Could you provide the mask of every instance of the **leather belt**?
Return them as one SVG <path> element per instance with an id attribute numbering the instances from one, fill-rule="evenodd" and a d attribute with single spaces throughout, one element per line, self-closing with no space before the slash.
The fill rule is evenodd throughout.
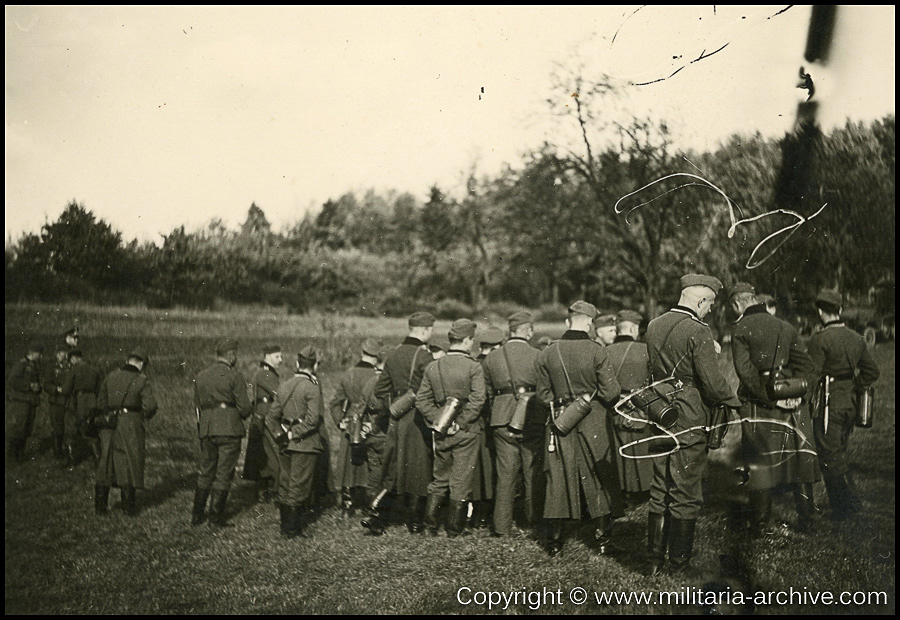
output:
<path id="1" fill-rule="evenodd" d="M 236 405 L 233 403 L 219 402 L 214 404 L 203 407 L 203 409 L 221 409 L 236 408 Z"/>
<path id="2" fill-rule="evenodd" d="M 509 394 L 513 394 L 517 393 L 521 389 L 525 388 L 521 393 L 527 393 L 536 391 L 536 386 L 525 384 L 516 389 L 512 388 L 514 387 L 509 386 L 497 389 L 492 392 L 494 396 Z"/>

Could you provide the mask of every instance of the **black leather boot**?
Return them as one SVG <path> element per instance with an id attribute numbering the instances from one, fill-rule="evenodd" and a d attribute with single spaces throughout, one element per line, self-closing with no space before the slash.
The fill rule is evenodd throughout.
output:
<path id="1" fill-rule="evenodd" d="M 410 533 L 415 534 L 421 533 L 424 528 L 424 516 L 426 508 L 426 498 L 416 495 L 410 495 L 409 500 L 409 520 L 407 526 Z"/>
<path id="2" fill-rule="evenodd" d="M 194 495 L 191 524 L 194 526 L 199 525 L 206 521 L 206 506 L 209 495 L 209 490 L 197 488 Z"/>
<path id="3" fill-rule="evenodd" d="M 468 507 L 468 501 L 464 500 L 451 500 L 447 527 L 447 536 L 450 538 L 465 535 L 465 529 L 466 515 Z"/>
<path id="4" fill-rule="evenodd" d="M 856 506 L 848 480 L 846 476 L 825 477 L 825 482 L 828 495 L 832 518 L 836 520 L 844 520 L 853 516 L 857 511 Z"/>
<path id="5" fill-rule="evenodd" d="M 770 490 L 757 490 L 749 492 L 749 498 L 751 509 L 751 534 L 758 536 L 771 534 L 772 530 L 770 526 L 770 522 L 772 509 L 772 498 Z"/>
<path id="6" fill-rule="evenodd" d="M 137 516 L 138 512 L 136 502 L 136 489 L 132 486 L 127 486 L 121 488 L 121 501 L 122 509 L 125 515 L 131 517 Z"/>
<path id="7" fill-rule="evenodd" d="M 438 511 L 443 503 L 444 497 L 439 495 L 429 495 L 426 502 L 424 518 L 424 525 L 428 533 L 437 537 L 439 530 Z"/>
<path id="8" fill-rule="evenodd" d="M 304 504 L 302 504 L 297 506 L 293 507 L 293 518 L 292 529 L 291 529 L 293 537 L 309 538 L 310 536 L 307 532 L 309 508 Z"/>
<path id="9" fill-rule="evenodd" d="M 228 491 L 223 491 L 213 490 L 211 493 L 209 515 L 209 522 L 211 526 L 218 527 L 232 527 L 233 525 L 227 522 L 226 510 Z"/>
<path id="10" fill-rule="evenodd" d="M 388 496 L 388 490 L 382 489 L 372 500 L 366 510 L 366 517 L 361 521 L 361 525 L 369 531 L 373 535 L 381 535 L 385 533 L 384 520 L 383 512 L 384 508 L 383 504 Z"/>
<path id="11" fill-rule="evenodd" d="M 552 557 L 559 555 L 561 553 L 563 546 L 564 521 L 561 519 L 548 519 L 546 527 L 547 534 L 546 551 Z"/>
<path id="12" fill-rule="evenodd" d="M 100 515 L 104 515 L 108 513 L 108 499 L 110 490 L 110 486 L 99 485 L 95 485 L 94 509 L 96 514 Z"/>
<path id="13" fill-rule="evenodd" d="M 597 544 L 597 552 L 601 555 L 609 555 L 613 554 L 618 550 L 612 545 L 611 530 L 612 520 L 610 515 L 603 515 L 592 520 L 594 528 L 594 538 Z"/>
<path id="14" fill-rule="evenodd" d="M 804 533 L 808 533 L 812 531 L 814 524 L 814 519 L 816 510 L 813 497 L 813 484 L 795 484 L 793 490 L 797 514 L 798 515 L 797 530 Z"/>
<path id="15" fill-rule="evenodd" d="M 665 563 L 667 547 L 668 546 L 669 522 L 666 515 L 651 512 L 648 516 L 648 545 L 647 550 L 650 563 L 649 576 L 655 576 L 661 572 Z"/>
<path id="16" fill-rule="evenodd" d="M 696 519 L 679 519 L 672 517 L 670 521 L 669 544 L 669 560 L 673 572 L 685 572 L 689 567 L 692 554 L 696 522 Z"/>

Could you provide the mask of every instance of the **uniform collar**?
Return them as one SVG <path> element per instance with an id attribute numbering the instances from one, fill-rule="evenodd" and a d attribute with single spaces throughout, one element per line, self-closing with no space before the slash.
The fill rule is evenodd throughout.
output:
<path id="1" fill-rule="evenodd" d="M 834 326 L 839 327 L 845 326 L 843 320 L 839 319 L 838 320 L 832 321 L 825 323 L 823 327 L 826 328 Z"/>
<path id="2" fill-rule="evenodd" d="M 140 370 L 134 366 L 127 363 L 123 365 L 122 370 L 129 372 L 136 373 L 140 373 Z"/>
<path id="3" fill-rule="evenodd" d="M 356 365 L 356 367 L 363 368 L 374 368 L 374 365 L 368 362 L 360 360 Z"/>
<path id="4" fill-rule="evenodd" d="M 701 320 L 694 310 L 690 308 L 679 305 L 674 306 L 676 307 L 671 308 L 670 312 L 674 312 L 688 315 L 694 320 L 698 322 L 703 325 L 707 324 Z"/>
<path id="5" fill-rule="evenodd" d="M 468 357 L 468 358 L 472 359 L 470 354 L 464 351 L 451 349 L 447 351 L 447 356 L 451 356 L 451 355 Z"/>
<path id="6" fill-rule="evenodd" d="M 747 316 L 755 314 L 768 314 L 765 303 L 759 303 L 761 304 L 756 304 L 749 307 L 744 311 L 743 316 Z"/>
<path id="7" fill-rule="evenodd" d="M 269 364 L 264 361 L 262 361 L 259 366 L 263 369 L 267 369 L 271 372 L 277 376 L 278 376 L 278 373 L 276 369 Z"/>
<path id="8" fill-rule="evenodd" d="M 424 346 L 425 343 L 417 338 L 411 336 L 407 336 L 401 344 L 407 345 L 420 346 Z"/>
<path id="9" fill-rule="evenodd" d="M 632 336 L 626 335 L 617 335 L 614 341 L 614 343 L 625 342 L 634 342 L 635 340 Z"/>
<path id="10" fill-rule="evenodd" d="M 527 340 L 523 338 L 514 336 L 510 336 L 510 337 L 507 341 L 507 343 L 514 342 L 521 342 L 527 344 L 529 344 Z"/>
<path id="11" fill-rule="evenodd" d="M 562 335 L 561 340 L 591 340 L 590 335 L 586 332 L 578 330 L 568 330 Z"/>
<path id="12" fill-rule="evenodd" d="M 305 370 L 299 370 L 295 372 L 295 376 L 300 377 L 304 377 L 311 381 L 313 384 L 318 385 L 318 381 L 317 377 L 313 374 Z"/>

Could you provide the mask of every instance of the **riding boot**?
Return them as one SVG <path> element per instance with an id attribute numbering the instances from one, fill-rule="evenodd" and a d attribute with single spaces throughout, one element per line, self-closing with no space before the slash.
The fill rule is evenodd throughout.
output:
<path id="1" fill-rule="evenodd" d="M 108 499 L 110 490 L 110 486 L 99 485 L 95 485 L 94 509 L 96 514 L 100 515 L 104 515 L 108 513 Z"/>
<path id="2" fill-rule="evenodd" d="M 471 524 L 474 529 L 482 529 L 487 528 L 490 524 L 490 519 L 492 511 L 492 500 L 480 500 L 473 502 L 473 509 L 471 519 Z"/>
<path id="3" fill-rule="evenodd" d="M 814 524 L 815 506 L 813 498 L 813 484 L 795 484 L 793 490 L 797 514 L 798 516 L 797 530 L 801 532 L 809 532 L 812 528 Z"/>
<path id="4" fill-rule="evenodd" d="M 410 533 L 417 534 L 423 531 L 424 527 L 424 516 L 426 505 L 426 498 L 416 495 L 410 495 L 409 500 L 409 520 L 407 526 Z"/>
<path id="5" fill-rule="evenodd" d="M 388 495 L 388 489 L 382 489 L 372 500 L 366 510 L 367 516 L 361 521 L 361 525 L 374 535 L 381 535 L 385 533 L 384 520 L 383 512 L 384 508 L 382 505 Z"/>
<path id="6" fill-rule="evenodd" d="M 126 486 L 121 488 L 121 501 L 122 509 L 125 515 L 131 517 L 137 516 L 136 495 L 136 489 L 132 486 Z"/>
<path id="7" fill-rule="evenodd" d="M 206 521 L 206 505 L 210 493 L 208 489 L 204 489 L 196 488 L 194 496 L 192 514 L 191 524 L 195 526 L 201 524 Z"/>
<path id="8" fill-rule="evenodd" d="M 451 500 L 447 526 L 447 536 L 450 538 L 465 535 L 465 528 L 466 514 L 468 506 L 468 501 L 464 500 Z"/>
<path id="9" fill-rule="evenodd" d="M 211 493 L 209 516 L 209 522 L 211 526 L 218 527 L 233 527 L 227 522 L 226 509 L 228 491 L 213 490 Z"/>
<path id="10" fill-rule="evenodd" d="M 843 520 L 849 518 L 855 514 L 856 508 L 846 476 L 832 476 L 824 479 L 832 513 L 832 518 L 836 520 Z"/>
<path id="11" fill-rule="evenodd" d="M 749 498 L 751 509 L 751 533 L 758 536 L 772 533 L 769 524 L 771 518 L 772 506 L 772 498 L 771 493 L 768 489 L 760 490 L 750 491 Z"/>
<path id="12" fill-rule="evenodd" d="M 696 519 L 678 519 L 673 517 L 670 522 L 669 543 L 669 558 L 671 566 L 674 572 L 681 572 L 689 568 L 692 552 L 696 523 Z"/>
<path id="13" fill-rule="evenodd" d="M 613 553 L 617 550 L 612 543 L 611 532 L 611 525 L 612 521 L 611 516 L 608 514 L 593 519 L 592 523 L 594 527 L 594 538 L 597 544 L 597 552 L 601 555 L 608 555 Z"/>
<path id="14" fill-rule="evenodd" d="M 665 564 L 666 554 L 668 544 L 669 524 L 670 519 L 667 519 L 667 515 L 651 512 L 648 516 L 648 545 L 647 549 L 650 562 L 649 576 L 655 576 L 660 572 Z"/>
<path id="15" fill-rule="evenodd" d="M 280 522 L 280 532 L 283 537 L 287 538 L 291 538 L 292 520 L 293 519 L 292 508 L 283 504 L 279 504 Z"/>
<path id="16" fill-rule="evenodd" d="M 424 525 L 428 533 L 433 536 L 437 536 L 439 531 L 438 512 L 444 500 L 444 496 L 440 495 L 429 495 L 426 502 L 424 518 Z"/>
<path id="17" fill-rule="evenodd" d="M 293 537 L 301 537 L 306 538 L 311 537 L 306 532 L 308 524 L 309 509 L 306 504 L 300 504 L 300 505 L 293 507 L 293 521 L 291 530 Z"/>
<path id="18" fill-rule="evenodd" d="M 547 536 L 546 549 L 548 554 L 552 557 L 559 555 L 562 551 L 563 545 L 564 521 L 561 519 L 547 519 L 547 527 L 546 525 Z"/>

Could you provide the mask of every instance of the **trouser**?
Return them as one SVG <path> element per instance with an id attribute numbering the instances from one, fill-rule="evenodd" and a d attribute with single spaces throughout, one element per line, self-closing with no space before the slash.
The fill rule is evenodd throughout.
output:
<path id="1" fill-rule="evenodd" d="M 55 437 L 63 437 L 66 433 L 66 408 L 64 404 L 49 403 L 48 408 L 48 416 L 51 427 L 51 434 Z"/>
<path id="2" fill-rule="evenodd" d="M 845 409 L 834 409 L 829 412 L 829 425 L 826 433 L 824 426 L 824 416 L 820 413 L 814 421 L 814 431 L 819 462 L 823 477 L 828 478 L 834 478 L 846 475 L 849 469 L 846 455 L 849 444 L 849 437 L 854 427 L 856 414 L 852 408 Z"/>
<path id="3" fill-rule="evenodd" d="M 470 497 L 473 489 L 475 468 L 479 453 L 478 434 L 467 431 L 459 431 L 455 435 L 436 438 L 434 443 L 435 451 L 433 472 L 434 477 L 428 488 L 428 495 L 444 496 L 449 490 L 451 501 L 467 501 Z"/>
<path id="4" fill-rule="evenodd" d="M 241 438 L 230 436 L 213 436 L 200 438 L 200 456 L 197 489 L 228 492 L 234 475 L 241 449 Z"/>
<path id="5" fill-rule="evenodd" d="M 281 467 L 279 479 L 279 499 L 282 505 L 297 507 L 310 500 L 314 477 L 319 456 L 319 453 L 292 452 L 286 451 L 281 453 Z"/>
<path id="6" fill-rule="evenodd" d="M 26 442 L 32 432 L 35 419 L 36 405 L 24 401 L 12 400 L 6 399 L 6 417 L 8 421 L 7 431 L 7 435 L 10 442 L 14 441 Z"/>
<path id="7" fill-rule="evenodd" d="M 524 436 L 520 433 L 514 433 L 506 426 L 492 428 L 495 449 L 497 478 L 493 519 L 494 531 L 501 534 L 509 534 L 512 525 L 514 501 L 517 482 L 521 474 L 525 490 L 525 514 L 527 522 L 531 525 L 535 516 L 542 513 L 538 500 L 543 491 L 543 436 Z"/>
<path id="8" fill-rule="evenodd" d="M 370 435 L 365 441 L 368 466 L 368 479 L 367 488 L 369 492 L 373 497 L 379 493 L 383 487 L 385 459 L 384 461 L 386 436 L 383 433 L 378 435 Z"/>
<path id="9" fill-rule="evenodd" d="M 649 509 L 651 513 L 668 514 L 677 519 L 689 520 L 697 518 L 703 503 L 702 492 L 702 480 L 706 469 L 708 452 L 705 441 L 689 446 L 683 447 L 672 454 L 653 459 L 654 474 L 650 492 Z"/>
<path id="10" fill-rule="evenodd" d="M 263 422 L 254 416 L 249 426 L 247 444 L 245 454 L 244 466 L 242 476 L 246 480 L 259 480 L 261 476 L 261 471 L 265 464 L 266 455 L 264 446 L 263 429 Z"/>

